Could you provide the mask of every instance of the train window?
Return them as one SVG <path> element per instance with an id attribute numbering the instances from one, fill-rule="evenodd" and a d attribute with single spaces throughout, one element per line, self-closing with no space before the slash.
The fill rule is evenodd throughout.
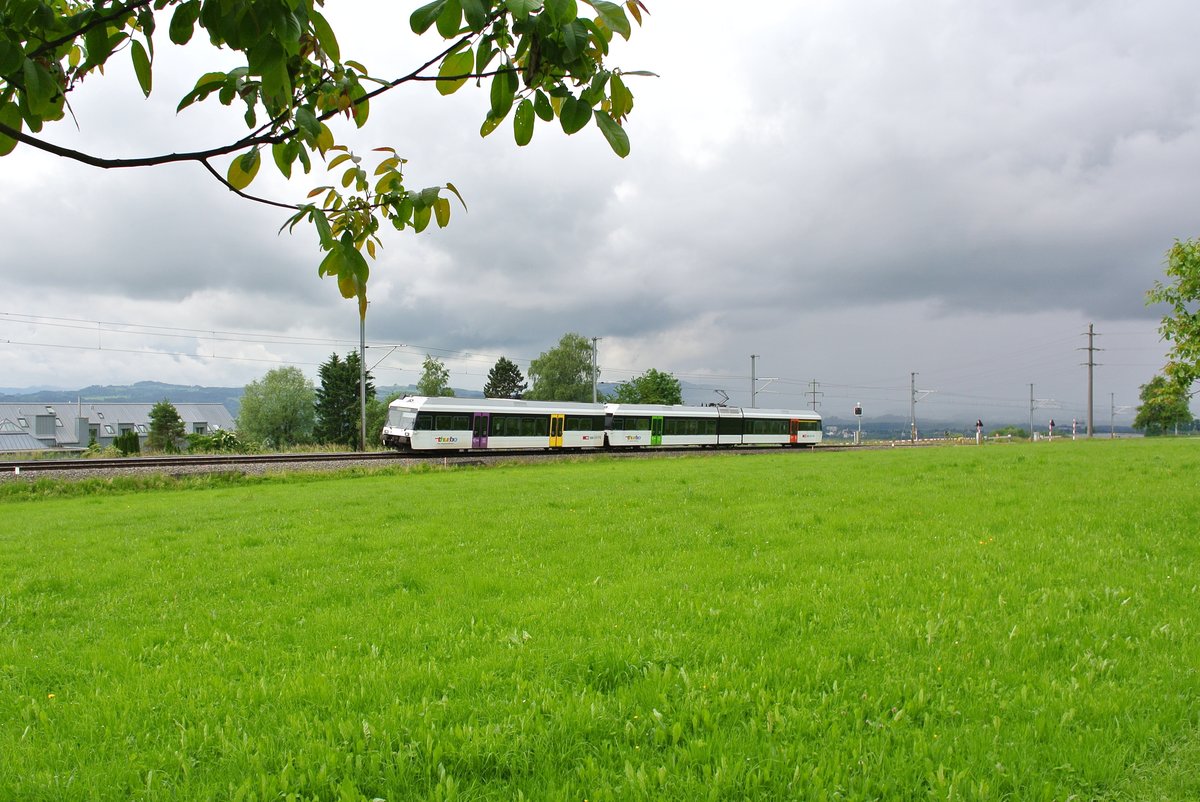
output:
<path id="1" fill-rule="evenodd" d="M 743 434 L 743 419 L 732 416 L 725 416 L 718 419 L 718 433 L 726 436 L 739 435 Z"/>
<path id="2" fill-rule="evenodd" d="M 747 422 L 747 433 L 757 435 L 785 435 L 789 434 L 790 426 L 790 420 L 768 419 L 753 419 Z"/>
<path id="3" fill-rule="evenodd" d="M 432 413 L 417 413 L 415 419 L 414 430 L 421 431 L 430 431 L 434 430 L 434 417 Z"/>

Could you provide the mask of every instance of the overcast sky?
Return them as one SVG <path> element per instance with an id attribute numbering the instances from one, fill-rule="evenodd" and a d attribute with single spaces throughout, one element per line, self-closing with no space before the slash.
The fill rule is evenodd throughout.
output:
<path id="1" fill-rule="evenodd" d="M 477 135 L 487 107 L 486 87 L 441 99 L 430 85 L 403 87 L 376 102 L 364 132 L 342 131 L 362 150 L 389 144 L 407 158 L 410 187 L 454 182 L 466 198 L 447 229 L 389 234 L 370 278 L 369 355 L 379 385 L 414 383 L 425 352 L 444 358 L 456 387 L 480 388 L 498 355 L 526 365 L 567 331 L 598 337 L 602 381 L 622 381 L 653 366 L 748 404 L 752 353 L 761 378 L 758 406 L 808 406 L 814 379 L 822 413 L 846 417 L 857 400 L 872 414 L 908 413 L 911 377 L 930 394 L 917 404 L 918 418 L 1028 420 L 1030 391 L 1061 406 L 1036 411 L 1037 425 L 1086 415 L 1086 327 L 1096 324 L 1096 425 L 1108 426 L 1111 401 L 1128 406 L 1163 363 L 1157 310 L 1143 304 L 1173 239 L 1200 236 L 1200 47 L 1200 4 L 1183 0 L 1011 0 L 1001 5 L 952 0 L 822 0 L 734 4 L 705 0 L 646 0 L 652 14 L 628 43 L 615 43 L 612 64 L 660 74 L 633 80 L 632 155 L 617 159 L 594 126 L 568 138 L 554 125 L 539 124 L 530 147 L 517 149 L 508 122 L 486 140 Z M 0 297 L 1 387 L 78 386 L 152 381 L 240 386 L 280 364 L 298 364 L 313 378 L 321 360 L 357 347 L 357 310 L 315 273 L 321 257 L 311 231 L 277 234 L 285 213 L 238 199 L 193 165 L 106 173 L 22 147 L 0 161 L 3 293 Z M 45 129 L 45 139 L 105 156 L 141 155 L 219 144 L 244 133 L 239 112 L 215 105 L 173 113 L 177 101 L 222 54 L 172 46 L 162 36 L 149 103 L 123 63 L 90 80 L 70 98 L 80 129 L 68 121 Z M 440 49 L 440 39 L 408 33 L 410 4 L 327 0 L 344 52 L 383 77 L 399 76 Z M 326 178 L 322 168 L 285 185 L 266 164 L 252 191 L 294 203 Z"/>

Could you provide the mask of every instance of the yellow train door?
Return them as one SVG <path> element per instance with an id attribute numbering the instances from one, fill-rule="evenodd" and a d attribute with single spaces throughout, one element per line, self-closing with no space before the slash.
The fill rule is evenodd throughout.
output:
<path id="1" fill-rule="evenodd" d="M 549 446 L 552 448 L 563 448 L 564 414 L 552 414 L 550 425 L 550 437 Z"/>

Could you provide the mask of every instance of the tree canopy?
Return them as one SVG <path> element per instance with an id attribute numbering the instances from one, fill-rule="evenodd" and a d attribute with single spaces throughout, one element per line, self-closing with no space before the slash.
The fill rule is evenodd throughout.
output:
<path id="1" fill-rule="evenodd" d="M 661 404 L 683 404 L 681 383 L 671 374 L 650 368 L 641 375 L 619 385 L 610 400 L 619 403 Z"/>
<path id="2" fill-rule="evenodd" d="M 1185 390 L 1175 381 L 1160 375 L 1154 377 L 1150 382 L 1142 386 L 1140 397 L 1142 403 L 1139 407 L 1132 427 L 1149 435 L 1167 434 L 1182 426 L 1191 426 L 1193 419 Z"/>
<path id="3" fill-rule="evenodd" d="M 319 367 L 320 386 L 315 389 L 315 411 L 316 419 L 314 435 L 319 442 L 353 447 L 358 442 L 360 435 L 360 361 L 358 353 L 351 351 L 343 361 L 336 352 Z M 368 405 L 375 397 L 375 388 L 369 370 L 366 376 L 366 394 Z"/>
<path id="4" fill-rule="evenodd" d="M 527 390 L 528 385 L 518 366 L 513 362 L 505 357 L 501 356 L 490 370 L 483 391 L 486 398 L 517 399 Z"/>
<path id="5" fill-rule="evenodd" d="M 585 402 L 592 400 L 593 385 L 592 380 L 592 360 L 593 354 L 591 342 L 578 333 L 566 333 L 560 340 L 558 345 L 544 352 L 531 362 L 528 374 L 532 386 L 524 397 L 532 400 Z"/>
<path id="6" fill-rule="evenodd" d="M 537 122 L 556 122 L 567 135 L 593 124 L 622 158 L 630 149 L 623 125 L 634 104 L 626 78 L 643 72 L 623 72 L 606 64 L 614 35 L 629 39 L 633 21 L 640 25 L 646 9 L 642 1 L 574 0 L 435 0 L 412 12 L 407 24 L 418 35 L 433 29 L 445 42 L 432 57 L 397 74 L 377 75 L 341 49 L 336 32 L 321 11 L 325 0 L 9 0 L 0 5 L 0 158 L 20 144 L 101 168 L 143 167 L 182 162 L 198 164 L 240 197 L 289 209 L 288 229 L 306 221 L 316 230 L 322 254 L 318 275 L 335 277 L 341 295 L 358 301 L 360 315 L 366 317 L 368 257 L 375 257 L 383 225 L 420 232 L 433 220 L 445 227 L 451 218 L 450 194 L 462 199 L 453 183 L 417 189 L 405 185 L 404 158 L 390 146 L 375 147 L 371 163 L 337 142 L 334 121 L 341 116 L 361 129 L 367 122 L 372 101 L 404 84 L 433 81 L 441 95 L 451 94 L 470 82 L 490 87 L 481 135 L 491 134 L 511 113 L 516 144 L 528 145 Z M 203 150 L 116 159 L 61 147 L 42 134 L 45 128 L 68 118 L 70 96 L 87 80 L 98 80 L 113 58 L 130 58 L 140 91 L 152 94 L 156 51 L 168 42 L 182 47 L 202 38 L 240 62 L 203 73 L 178 103 L 178 112 L 205 101 L 243 108 L 246 132 Z M 297 167 L 308 174 L 315 158 L 323 159 L 332 179 L 312 190 L 303 204 L 282 203 L 246 193 L 267 158 L 288 179 Z"/>
<path id="7" fill-rule="evenodd" d="M 442 361 L 427 354 L 423 363 L 423 372 L 417 383 L 417 395 L 432 397 L 454 397 L 454 392 L 449 385 L 449 372 Z"/>
<path id="8" fill-rule="evenodd" d="M 1194 382 L 1200 379 L 1200 238 L 1186 241 L 1177 240 L 1167 254 L 1166 267 L 1167 283 L 1157 282 L 1147 295 L 1147 303 L 1167 303 L 1171 311 L 1163 317 L 1159 331 L 1164 339 L 1172 344 L 1168 363 L 1164 371 L 1167 377 L 1182 388 L 1186 396 Z"/>
<path id="9" fill-rule="evenodd" d="M 315 395 L 313 385 L 296 366 L 288 366 L 271 370 L 260 380 L 253 381 L 245 387 L 237 422 L 239 432 L 251 439 L 273 448 L 312 443 L 315 420 Z"/>
<path id="10" fill-rule="evenodd" d="M 154 404 L 149 414 L 149 432 L 147 440 L 147 446 L 150 450 L 174 452 L 178 450 L 179 443 L 186 437 L 186 427 L 176 407 L 166 398 Z"/>

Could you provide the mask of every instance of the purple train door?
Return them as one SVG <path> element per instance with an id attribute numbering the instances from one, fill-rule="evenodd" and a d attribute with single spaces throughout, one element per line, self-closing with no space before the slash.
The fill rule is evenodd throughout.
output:
<path id="1" fill-rule="evenodd" d="M 489 413 L 477 413 L 474 413 L 473 427 L 472 448 L 481 449 L 486 449 L 488 445 Z"/>

